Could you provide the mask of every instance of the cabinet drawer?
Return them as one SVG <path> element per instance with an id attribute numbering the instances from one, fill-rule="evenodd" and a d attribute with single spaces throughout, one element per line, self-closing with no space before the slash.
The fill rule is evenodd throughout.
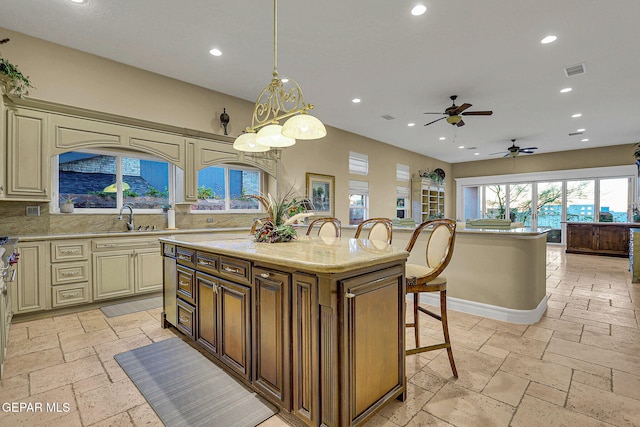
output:
<path id="1" fill-rule="evenodd" d="M 79 283 L 57 286 L 52 288 L 52 305 L 54 308 L 87 303 L 91 301 L 90 294 L 90 287 L 88 282 Z"/>
<path id="2" fill-rule="evenodd" d="M 176 255 L 177 263 L 183 265 L 193 268 L 195 268 L 195 251 L 191 249 L 180 247 L 176 247 Z"/>
<path id="3" fill-rule="evenodd" d="M 177 323 L 176 328 L 193 339 L 195 339 L 195 327 L 196 311 L 195 307 L 179 299 L 177 301 Z"/>
<path id="4" fill-rule="evenodd" d="M 145 238 L 116 238 L 94 239 L 92 242 L 92 251 L 106 251 L 124 249 L 151 248 L 156 247 L 159 247 L 159 238 L 150 236 Z"/>
<path id="5" fill-rule="evenodd" d="M 52 270 L 52 284 L 53 286 L 79 282 L 88 281 L 90 276 L 89 271 L 89 261 L 81 261 L 79 262 L 71 262 L 59 264 L 54 264 L 51 266 Z"/>
<path id="6" fill-rule="evenodd" d="M 88 241 L 74 241 L 70 242 L 64 241 L 66 242 L 51 242 L 51 261 L 54 262 L 79 261 L 88 259 L 89 251 L 89 245 Z"/>
<path id="7" fill-rule="evenodd" d="M 217 256 L 206 253 L 198 252 L 196 254 L 196 262 L 198 270 L 214 274 L 218 272 L 219 260 Z"/>
<path id="8" fill-rule="evenodd" d="M 249 284 L 251 283 L 251 263 L 248 261 L 222 256 L 220 258 L 220 268 L 219 266 L 220 275 L 233 280 Z"/>
<path id="9" fill-rule="evenodd" d="M 195 278 L 194 270 L 178 265 L 177 268 L 177 286 L 176 290 L 178 298 L 181 298 L 194 305 L 196 305 Z"/>
<path id="10" fill-rule="evenodd" d="M 163 243 L 163 248 L 162 252 L 164 256 L 176 257 L 176 246 L 173 244 Z"/>

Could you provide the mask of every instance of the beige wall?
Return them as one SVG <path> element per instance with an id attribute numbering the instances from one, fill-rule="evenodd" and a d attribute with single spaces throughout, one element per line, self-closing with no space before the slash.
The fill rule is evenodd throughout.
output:
<path id="1" fill-rule="evenodd" d="M 231 118 L 228 129 L 230 136 L 238 136 L 250 122 L 253 103 L 65 47 L 0 28 L 2 36 L 11 38 L 11 42 L 2 46 L 2 54 L 29 76 L 36 87 L 29 93 L 32 98 L 217 134 L 224 133 L 218 118 L 224 106 Z M 310 172 L 336 176 L 336 216 L 344 223 L 348 223 L 348 179 L 360 179 L 369 181 L 371 206 L 370 216 L 395 217 L 395 200 L 396 188 L 395 171 L 396 163 L 409 164 L 412 174 L 421 169 L 441 168 L 451 177 L 451 165 L 443 162 L 328 126 L 328 136 L 320 140 L 300 141 L 296 146 L 283 150 L 280 172 L 282 189 L 292 185 L 304 193 L 306 173 Z M 348 154 L 350 150 L 369 155 L 369 177 L 350 176 L 348 172 Z M 45 215 L 31 225 L 30 229 L 40 232 L 65 232 L 64 228 L 73 224 L 65 218 L 53 219 Z M 186 218 L 188 210 L 181 208 L 177 222 L 179 227 L 213 226 Z M 20 217 L 25 205 L 0 201 L 0 215 L 5 209 Z M 448 198 L 452 203 L 447 203 L 447 215 L 454 214 L 453 198 Z M 217 222 L 228 224 L 221 216 L 213 216 Z M 453 181 L 447 179 L 448 192 L 453 190 Z M 95 225 L 95 219 L 83 221 Z M 26 231 L 15 231 L 8 234 L 20 234 Z M 17 219 L 15 227 L 22 224 Z M 43 212 L 48 205 L 42 204 Z M 149 223 L 160 222 L 149 219 Z M 251 220 L 248 216 L 241 221 Z"/>

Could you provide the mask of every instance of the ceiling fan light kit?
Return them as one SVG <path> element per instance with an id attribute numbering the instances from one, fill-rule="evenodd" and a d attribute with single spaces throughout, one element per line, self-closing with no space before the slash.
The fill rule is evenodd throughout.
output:
<path id="1" fill-rule="evenodd" d="M 455 103 L 456 98 L 457 100 L 457 95 L 453 95 L 449 97 L 452 101 L 452 105 L 445 109 L 444 113 L 423 113 L 426 114 L 441 114 L 446 116 L 428 123 L 423 126 L 427 126 L 434 123 L 444 119 L 450 124 L 454 126 L 460 127 L 465 125 L 465 122 L 463 121 L 461 116 L 471 115 L 478 116 L 485 116 L 492 115 L 494 111 L 465 111 L 473 105 L 466 102 L 458 107 Z"/>
<path id="2" fill-rule="evenodd" d="M 239 151 L 256 152 L 268 151 L 271 147 L 280 148 L 294 145 L 297 139 L 318 139 L 326 136 L 326 128 L 320 120 L 308 114 L 309 110 L 313 109 L 313 104 L 306 103 L 300 86 L 292 79 L 282 79 L 278 77 L 277 62 L 277 0 L 274 0 L 274 66 L 271 83 L 263 89 L 254 106 L 252 117 L 252 124 L 234 142 L 233 147 Z M 278 122 L 288 119 L 282 127 Z"/>

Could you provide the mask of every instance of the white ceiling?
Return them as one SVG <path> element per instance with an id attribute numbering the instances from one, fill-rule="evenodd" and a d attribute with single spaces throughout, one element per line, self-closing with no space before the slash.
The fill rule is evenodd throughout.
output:
<path id="1" fill-rule="evenodd" d="M 301 85 L 307 101 L 315 104 L 314 114 L 327 124 L 451 163 L 500 157 L 488 155 L 505 150 L 513 137 L 521 147 L 538 146 L 538 153 L 632 143 L 640 140 L 640 57 L 637 44 L 640 40 L 640 1 L 636 0 L 484 0 L 280 0 L 278 4 L 278 67 L 281 77 L 292 77 Z M 273 65 L 273 4 L 271 0 L 134 0 L 90 0 L 84 5 L 74 5 L 68 0 L 1 0 L 0 26 L 255 102 L 259 93 L 270 82 Z M 493 116 L 465 117 L 466 126 L 456 128 L 443 120 L 425 128 L 424 124 L 439 117 L 421 113 L 444 111 L 451 95 L 459 95 L 457 105 L 467 102 L 474 105 L 469 110 L 494 110 Z M 566 78 L 563 68 L 585 62 L 587 73 Z M 413 17 L 409 11 L 418 1 L 429 7 L 425 16 Z M 559 40 L 544 46 L 539 40 L 551 33 Z M 207 53 L 215 46 L 224 53 L 216 58 Z M 568 136 L 579 128 L 587 128 L 584 136 Z M 251 121 L 228 111 L 233 121 Z M 573 87 L 572 93 L 560 94 L 563 87 Z M 350 102 L 355 96 L 363 99 L 359 105 Z M 459 144 L 477 150 L 458 149 Z M 395 120 L 384 120 L 383 115 L 393 116 Z M 570 118 L 579 111 L 581 118 Z"/>

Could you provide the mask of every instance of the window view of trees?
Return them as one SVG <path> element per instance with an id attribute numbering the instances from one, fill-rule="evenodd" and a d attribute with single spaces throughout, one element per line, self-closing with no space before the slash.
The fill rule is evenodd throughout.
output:
<path id="1" fill-rule="evenodd" d="M 244 169 L 222 166 L 212 166 L 198 171 L 198 203 L 191 205 L 191 211 L 259 210 L 259 201 L 245 196 L 253 194 L 260 194 L 260 174 L 259 170 Z"/>
<path id="2" fill-rule="evenodd" d="M 152 160 L 140 157 L 84 152 L 67 152 L 58 156 L 58 184 L 59 204 L 72 200 L 76 208 L 94 209 L 99 208 L 118 208 L 118 195 L 122 203 L 128 204 L 137 209 L 159 209 L 169 204 L 169 162 Z"/>

